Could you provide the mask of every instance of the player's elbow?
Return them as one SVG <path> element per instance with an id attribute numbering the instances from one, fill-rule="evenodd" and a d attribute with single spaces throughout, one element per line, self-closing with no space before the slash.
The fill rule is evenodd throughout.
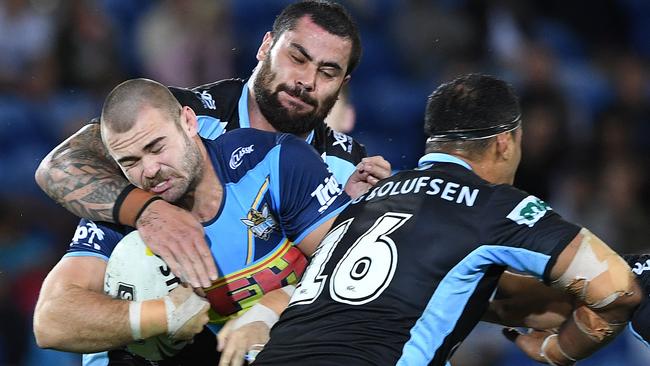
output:
<path id="1" fill-rule="evenodd" d="M 36 343 L 40 348 L 53 349 L 60 349 L 64 348 L 65 338 L 62 336 L 66 333 L 60 329 L 61 325 L 59 322 L 55 321 L 56 316 L 50 310 L 53 306 L 46 301 L 39 301 L 34 313 L 33 328 Z"/>
<path id="2" fill-rule="evenodd" d="M 616 298 L 605 306 L 601 307 L 591 305 L 590 307 L 611 324 L 624 324 L 629 320 L 636 309 L 644 299 L 644 292 L 632 274 L 629 270 L 611 273 L 611 278 L 628 279 L 626 284 L 621 286 L 615 293 L 610 295 Z"/>
<path id="3" fill-rule="evenodd" d="M 53 334 L 52 329 L 48 327 L 45 323 L 47 323 L 43 315 L 38 312 L 35 312 L 34 317 L 33 326 L 33 330 L 37 346 L 41 348 L 55 348 L 56 344 L 56 338 Z"/>
<path id="4" fill-rule="evenodd" d="M 608 307 L 610 311 L 620 315 L 617 316 L 623 319 L 620 321 L 626 321 L 641 303 L 644 298 L 644 292 L 634 277 L 632 275 L 627 290 L 622 292 L 610 306 Z"/>
<path id="5" fill-rule="evenodd" d="M 35 172 L 35 176 L 34 177 L 37 184 L 42 190 L 47 192 L 47 183 L 50 177 L 50 173 L 52 170 L 52 159 L 49 153 L 40 163 L 38 167 Z"/>

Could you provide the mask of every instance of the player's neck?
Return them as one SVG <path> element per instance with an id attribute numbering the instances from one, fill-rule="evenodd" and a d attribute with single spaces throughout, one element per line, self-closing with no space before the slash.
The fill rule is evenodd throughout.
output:
<path id="1" fill-rule="evenodd" d="M 202 142 L 199 141 L 199 147 L 202 158 L 202 169 L 203 173 L 191 195 L 187 195 L 192 199 L 188 208 L 195 217 L 201 222 L 208 222 L 214 218 L 220 208 L 223 195 L 223 187 L 217 175 L 213 165 Z"/>
<path id="2" fill-rule="evenodd" d="M 248 89 L 248 103 L 247 107 L 249 116 L 250 126 L 252 128 L 272 132 L 278 132 L 268 121 L 264 115 L 263 115 L 255 98 L 252 86 L 254 75 L 249 82 Z"/>
<path id="3" fill-rule="evenodd" d="M 512 177 L 504 172 L 503 168 L 493 161 L 489 159 L 485 159 L 478 161 L 474 161 L 465 159 L 470 165 L 475 173 L 483 179 L 493 184 L 508 184 L 512 185 Z"/>

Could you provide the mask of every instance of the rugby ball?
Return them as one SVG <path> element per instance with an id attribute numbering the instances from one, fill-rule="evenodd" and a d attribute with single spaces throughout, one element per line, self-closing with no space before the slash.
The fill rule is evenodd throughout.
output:
<path id="1" fill-rule="evenodd" d="M 133 231 L 124 237 L 116 246 L 110 256 L 105 273 L 104 284 L 104 292 L 112 297 L 132 301 L 141 301 L 155 299 L 163 297 L 181 283 L 180 279 L 173 274 L 165 262 L 151 251 L 145 244 L 137 231 Z M 126 348 L 131 352 L 152 361 L 158 361 L 172 356 L 179 352 L 188 342 L 182 341 L 173 341 L 165 334 L 129 344 Z"/>

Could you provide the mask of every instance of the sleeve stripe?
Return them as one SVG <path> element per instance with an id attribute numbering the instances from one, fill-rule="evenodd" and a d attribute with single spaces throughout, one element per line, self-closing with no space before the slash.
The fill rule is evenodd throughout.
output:
<path id="1" fill-rule="evenodd" d="M 82 251 L 77 251 L 75 252 L 69 252 L 64 255 L 63 258 L 70 257 L 96 257 L 102 259 L 107 262 L 108 262 L 108 257 L 102 254 L 92 252 Z"/>

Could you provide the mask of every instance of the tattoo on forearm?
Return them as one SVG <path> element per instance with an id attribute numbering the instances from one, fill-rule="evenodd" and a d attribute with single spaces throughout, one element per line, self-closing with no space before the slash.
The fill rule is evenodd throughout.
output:
<path id="1" fill-rule="evenodd" d="M 52 152 L 46 165 L 39 167 L 40 173 L 44 178 L 41 188 L 52 198 L 71 212 L 78 216 L 94 220 L 113 222 L 112 212 L 113 206 L 119 194 L 129 183 L 121 174 L 120 169 L 110 156 L 102 143 L 99 124 L 91 124 L 79 131 L 75 136 L 59 146 Z"/>

